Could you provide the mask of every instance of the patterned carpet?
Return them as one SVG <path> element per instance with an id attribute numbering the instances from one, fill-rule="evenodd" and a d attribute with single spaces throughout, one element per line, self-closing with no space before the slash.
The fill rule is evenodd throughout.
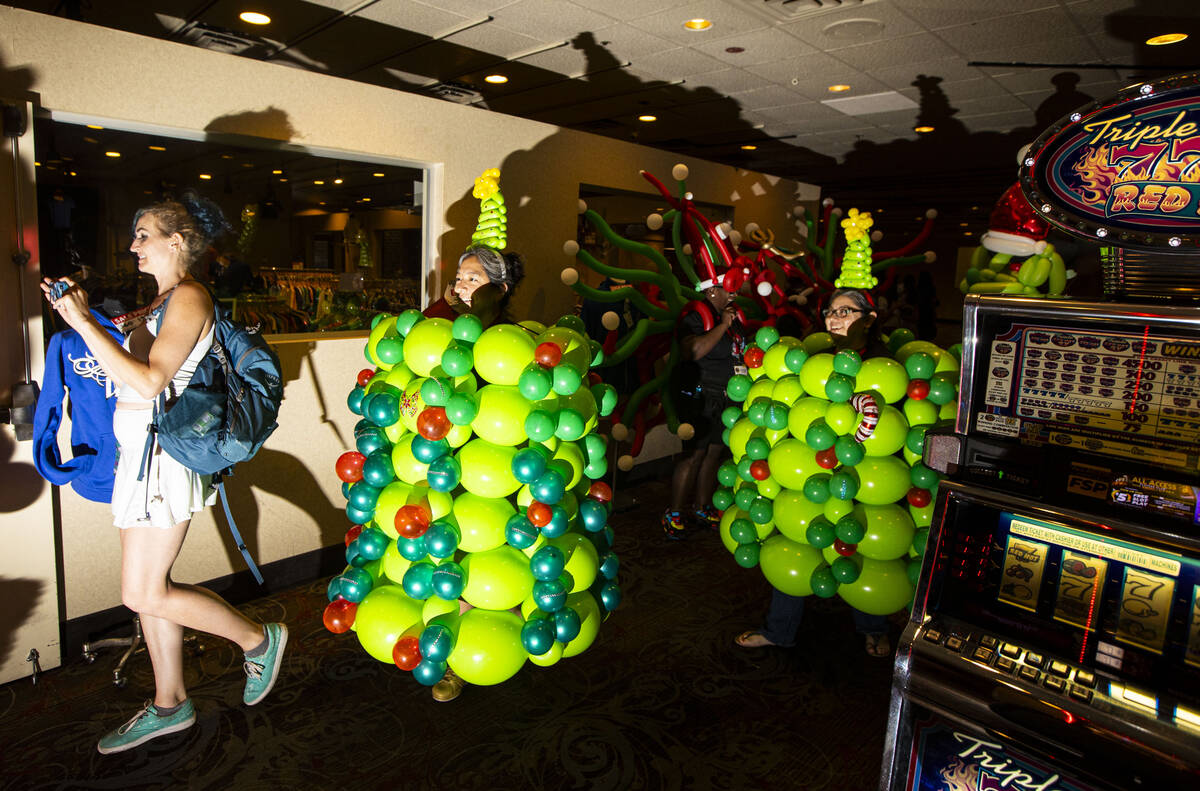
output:
<path id="1" fill-rule="evenodd" d="M 270 697 L 254 709 L 241 705 L 241 654 L 223 640 L 201 635 L 201 653 L 188 659 L 189 687 L 198 711 L 197 726 L 120 755 L 100 756 L 94 748 L 98 736 L 131 716 L 152 691 L 152 678 L 146 653 L 135 654 L 124 690 L 110 683 L 115 650 L 90 665 L 74 657 L 33 685 L 26 679 L 0 688 L 0 789 L 396 789 L 771 789 L 842 790 L 876 788 L 887 716 L 891 662 L 867 657 L 841 601 L 811 601 L 796 649 L 743 649 L 732 646 L 733 635 L 760 624 L 770 592 L 759 571 L 739 569 L 712 532 L 675 543 L 664 541 L 657 522 L 667 491 L 653 480 L 626 491 L 630 507 L 614 516 L 624 601 L 587 652 L 546 669 L 528 664 L 511 680 L 493 687 L 469 687 L 456 702 L 436 704 L 411 675 L 368 657 L 351 634 L 334 636 L 321 626 L 326 579 L 244 605 L 257 619 L 286 621 L 292 636 L 281 677 Z"/>

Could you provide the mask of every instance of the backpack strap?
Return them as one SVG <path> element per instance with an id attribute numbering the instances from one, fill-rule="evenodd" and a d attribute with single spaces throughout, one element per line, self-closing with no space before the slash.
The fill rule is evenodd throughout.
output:
<path id="1" fill-rule="evenodd" d="M 229 528 L 238 549 L 241 553 L 249 569 L 256 580 L 260 585 L 264 585 L 264 579 L 244 541 L 237 527 L 229 506 L 223 480 L 217 480 L 217 486 L 222 504 Z"/>

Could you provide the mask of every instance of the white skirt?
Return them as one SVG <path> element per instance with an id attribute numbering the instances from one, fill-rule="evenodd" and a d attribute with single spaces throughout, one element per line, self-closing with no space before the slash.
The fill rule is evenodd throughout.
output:
<path id="1" fill-rule="evenodd" d="M 123 528 L 146 526 L 169 528 L 192 518 L 193 514 L 215 503 L 217 493 L 209 475 L 201 475 L 185 467 L 156 445 L 152 454 L 148 473 L 138 482 L 149 424 L 154 410 L 148 409 L 118 409 L 114 411 L 113 428 L 118 448 L 118 455 L 112 501 L 115 526 Z"/>

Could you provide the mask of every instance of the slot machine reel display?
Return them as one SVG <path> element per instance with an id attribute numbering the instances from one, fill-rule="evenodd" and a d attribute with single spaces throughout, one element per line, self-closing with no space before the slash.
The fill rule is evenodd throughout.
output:
<path id="1" fill-rule="evenodd" d="M 955 430 L 926 436 L 925 464 L 948 475 L 939 490 L 912 613 L 897 654 L 881 788 L 932 791 L 993 788 L 1056 791 L 1200 788 L 1200 305 L 1196 206 L 1200 192 L 1180 179 L 1170 160 L 1200 141 L 1200 102 L 1194 74 L 1153 82 L 1070 115 L 1036 142 L 1021 174 L 1022 192 L 1042 217 L 1061 230 L 1096 241 L 1117 242 L 1143 256 L 1140 270 L 1106 295 L 1144 303 L 1058 301 L 967 295 L 959 401 Z"/>

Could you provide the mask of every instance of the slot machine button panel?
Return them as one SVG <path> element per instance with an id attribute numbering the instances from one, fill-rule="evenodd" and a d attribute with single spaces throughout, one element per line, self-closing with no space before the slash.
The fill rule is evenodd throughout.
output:
<path id="1" fill-rule="evenodd" d="M 1026 664 L 1036 668 L 1041 668 L 1045 662 L 1045 657 L 1040 654 L 1038 654 L 1031 652 L 1027 652 L 1024 660 Z"/>
<path id="2" fill-rule="evenodd" d="M 972 658 L 986 664 L 990 664 L 991 660 L 995 656 L 995 652 L 990 649 L 981 646 L 974 649 L 972 654 Z"/>
<path id="3" fill-rule="evenodd" d="M 936 629 L 928 629 L 924 634 L 924 638 L 925 640 L 936 644 L 942 642 L 943 635 L 941 631 Z"/>
<path id="4" fill-rule="evenodd" d="M 1072 685 L 1069 692 L 1071 698 L 1087 703 L 1091 701 L 1093 694 L 1090 689 L 1086 689 L 1076 685 Z"/>
<path id="5" fill-rule="evenodd" d="M 1021 648 L 1018 646 L 1011 643 L 1004 643 L 1000 650 L 1001 654 L 1014 660 L 1020 659 L 1021 654 Z"/>
<path id="6" fill-rule="evenodd" d="M 950 635 L 945 640 L 944 644 L 947 649 L 956 653 L 961 652 L 964 644 L 964 642 L 962 638 L 956 635 Z"/>
<path id="7" fill-rule="evenodd" d="M 1067 682 L 1061 678 L 1054 676 L 1047 675 L 1042 682 L 1044 687 L 1053 691 L 1061 693 L 1066 690 Z"/>
<path id="8" fill-rule="evenodd" d="M 1032 683 L 1036 683 L 1040 674 L 1037 669 L 1026 666 L 1022 666 L 1019 671 L 1019 677 L 1024 680 L 1028 681 Z"/>
<path id="9" fill-rule="evenodd" d="M 1069 677 L 1070 673 L 1070 667 L 1064 663 L 1052 660 L 1049 664 L 1048 671 L 1054 675 L 1065 679 Z"/>
<path id="10" fill-rule="evenodd" d="M 989 635 L 985 635 L 980 638 L 980 645 L 985 648 L 992 649 L 996 649 L 999 641 L 996 637 Z"/>
<path id="11" fill-rule="evenodd" d="M 1012 659 L 1002 656 L 1001 656 L 996 659 L 995 667 L 1000 670 L 1006 673 L 1012 673 L 1016 667 L 1016 663 Z"/>
<path id="12" fill-rule="evenodd" d="M 1074 679 L 1075 683 L 1089 689 L 1095 689 L 1096 685 L 1096 676 L 1092 673 L 1081 670 L 1077 670 Z"/>

